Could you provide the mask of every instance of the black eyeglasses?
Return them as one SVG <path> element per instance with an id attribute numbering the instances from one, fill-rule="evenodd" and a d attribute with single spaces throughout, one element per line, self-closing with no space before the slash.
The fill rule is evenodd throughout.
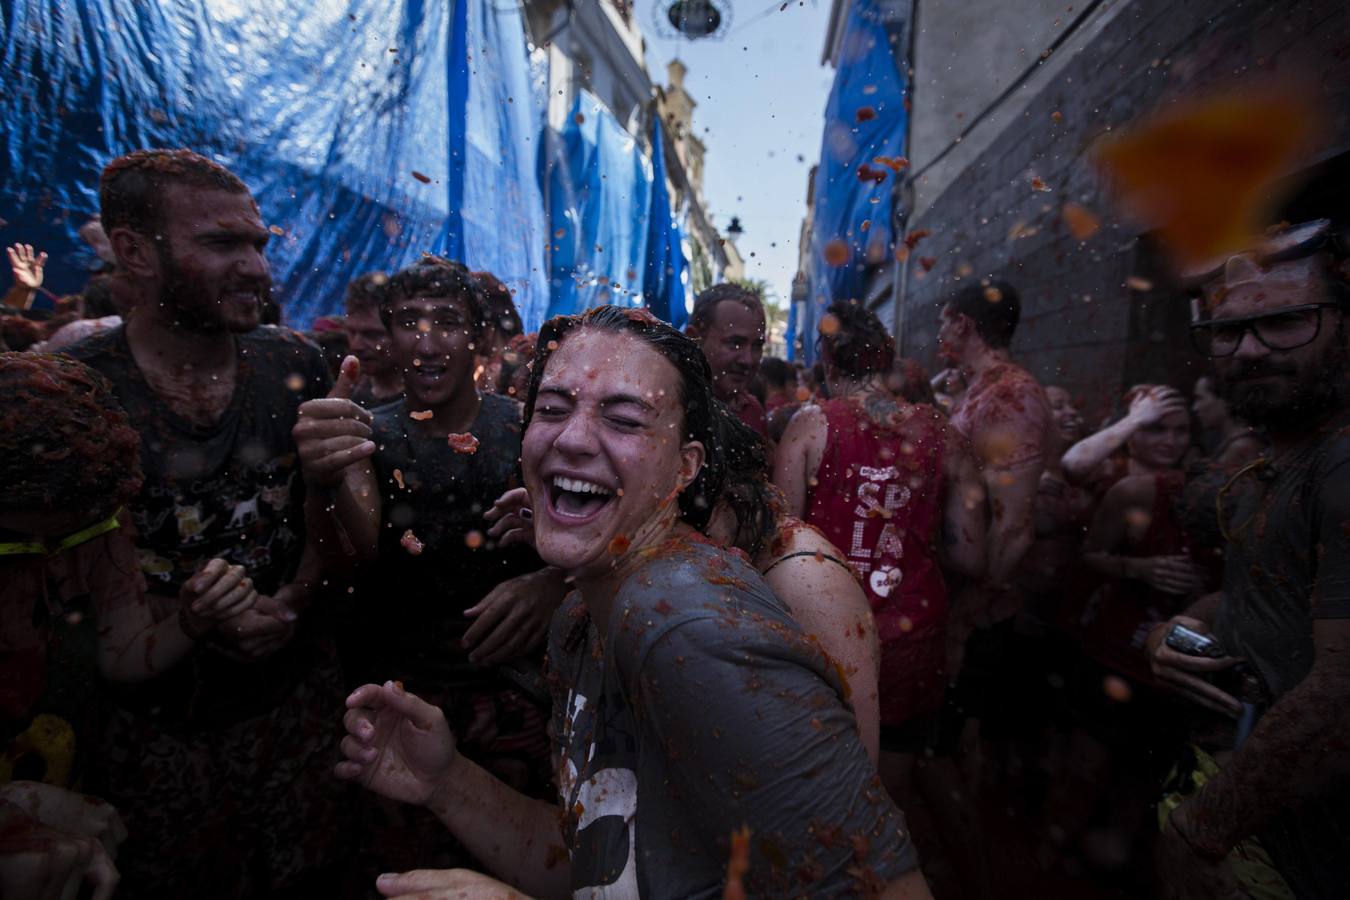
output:
<path id="1" fill-rule="evenodd" d="M 1306 345 L 1315 340 L 1320 332 L 1323 309 L 1340 309 L 1340 305 L 1332 302 L 1320 302 L 1287 307 L 1257 316 L 1215 319 L 1191 324 L 1190 331 L 1193 344 L 1199 353 L 1210 358 L 1223 358 L 1234 354 L 1249 330 L 1263 346 L 1275 351 L 1290 350 Z"/>

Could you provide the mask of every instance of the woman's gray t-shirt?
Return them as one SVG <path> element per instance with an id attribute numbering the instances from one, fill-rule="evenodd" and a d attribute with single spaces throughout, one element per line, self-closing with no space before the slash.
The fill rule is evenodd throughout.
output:
<path id="1" fill-rule="evenodd" d="M 550 642 L 550 668 L 555 691 L 554 721 L 575 893 L 611 897 L 720 897 L 734 830 L 750 828 L 750 866 L 743 883 L 750 895 L 850 896 L 876 890 L 918 865 L 903 816 L 885 792 L 859 739 L 836 664 L 797 625 L 755 571 L 736 556 L 704 542 L 678 542 L 655 553 L 620 589 L 603 639 L 574 592 L 554 619 Z"/>

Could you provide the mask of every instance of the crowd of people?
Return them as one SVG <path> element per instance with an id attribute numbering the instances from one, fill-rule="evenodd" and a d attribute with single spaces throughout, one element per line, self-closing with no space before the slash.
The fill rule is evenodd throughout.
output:
<path id="1" fill-rule="evenodd" d="M 1198 314 L 1190 334 L 1205 374 L 1192 385 L 1136 384 L 1093 430 L 1071 390 L 1042 383 L 1010 352 L 1022 309 L 1016 285 L 993 277 L 952 292 L 937 312 L 942 369 L 930 378 L 863 304 L 835 301 L 820 319 L 814 368 L 767 357 L 763 300 L 735 283 L 700 292 L 684 333 L 641 309 L 601 306 L 525 333 L 508 286 L 436 255 L 350 283 L 343 314 L 292 332 L 270 294 L 267 228 L 247 186 L 220 165 L 185 150 L 131 152 L 105 167 L 89 241 L 104 262 L 82 293 L 33 312 L 47 258 L 26 244 L 9 249 L 15 280 L 0 317 L 0 701 L 0 896 L 17 897 L 848 896 L 970 898 L 1013 896 L 998 808 L 1017 806 L 1036 879 L 1073 878 L 1085 896 L 1311 898 L 1350 896 L 1350 725 L 1350 395 L 1345 392 L 1350 245 L 1326 220 L 1285 227 L 1191 278 Z"/>

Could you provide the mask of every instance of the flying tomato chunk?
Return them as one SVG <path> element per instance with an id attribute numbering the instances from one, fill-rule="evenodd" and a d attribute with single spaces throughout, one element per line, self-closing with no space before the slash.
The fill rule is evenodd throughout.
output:
<path id="1" fill-rule="evenodd" d="M 1182 267 L 1204 265 L 1218 257 L 1247 247 L 1272 219 L 1273 184 L 1294 166 L 1327 117 L 1314 103 L 1316 92 L 1287 81 L 1253 89 L 1230 90 L 1166 106 L 1160 113 L 1121 129 L 1094 149 L 1095 163 L 1114 183 L 1124 209 L 1146 226 L 1155 229 L 1163 246 Z"/>
<path id="2" fill-rule="evenodd" d="M 414 556 L 420 555 L 424 549 L 424 544 L 419 540 L 411 529 L 407 529 L 400 539 L 401 546 L 409 553 Z"/>
<path id="3" fill-rule="evenodd" d="M 731 834 L 731 847 L 727 867 L 727 877 L 723 895 L 724 900 L 743 900 L 747 895 L 743 880 L 750 867 L 750 842 L 751 832 L 748 826 L 743 826 Z"/>

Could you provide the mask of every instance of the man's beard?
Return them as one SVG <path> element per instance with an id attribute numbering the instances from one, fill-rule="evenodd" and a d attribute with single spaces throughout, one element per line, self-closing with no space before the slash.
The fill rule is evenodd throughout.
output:
<path id="1" fill-rule="evenodd" d="M 217 298 L 227 287 L 219 285 L 212 288 L 186 275 L 167 249 L 160 249 L 160 259 L 164 280 L 159 293 L 158 304 L 163 313 L 174 326 L 190 333 L 208 335 L 237 331 L 242 332 L 252 330 L 259 322 L 234 324 L 224 314 L 217 299 L 214 304 L 208 298 L 214 294 Z M 258 315 L 261 316 L 261 297 L 265 295 L 265 289 L 261 289 Z"/>
<path id="2" fill-rule="evenodd" d="M 1275 433 L 1300 431 L 1317 422 L 1324 416 L 1346 405 L 1345 367 L 1347 359 L 1344 326 L 1340 325 L 1333 341 L 1326 351 L 1301 374 L 1293 363 L 1273 363 L 1269 358 L 1247 365 L 1236 364 L 1224 375 L 1222 387 L 1232 415 L 1253 425 L 1262 426 Z M 1265 375 L 1287 375 L 1294 379 L 1291 387 L 1270 383 L 1248 383 L 1241 380 Z"/>

